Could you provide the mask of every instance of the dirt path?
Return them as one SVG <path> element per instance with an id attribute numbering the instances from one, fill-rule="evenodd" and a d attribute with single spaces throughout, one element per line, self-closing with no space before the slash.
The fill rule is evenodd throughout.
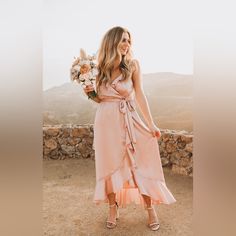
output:
<path id="1" fill-rule="evenodd" d="M 44 173 L 43 186 L 43 209 L 44 235 L 51 236 L 104 236 L 108 235 L 131 236 L 147 236 L 151 235 L 170 236 L 189 236 L 193 235 L 192 224 L 192 218 L 193 214 L 192 209 L 192 178 L 174 174 L 166 168 L 164 172 L 167 185 L 175 197 L 177 201 L 176 203 L 169 205 L 162 204 L 155 208 L 160 222 L 160 228 L 157 232 L 153 232 L 145 225 L 147 220 L 147 213 L 138 205 L 132 204 L 120 210 L 120 218 L 117 222 L 118 224 L 115 229 L 110 230 L 105 228 L 105 222 L 108 212 L 108 208 L 106 204 L 95 206 L 92 202 L 95 184 L 95 164 L 93 160 L 87 159 L 73 159 L 71 160 L 52 160 L 43 162 Z"/>

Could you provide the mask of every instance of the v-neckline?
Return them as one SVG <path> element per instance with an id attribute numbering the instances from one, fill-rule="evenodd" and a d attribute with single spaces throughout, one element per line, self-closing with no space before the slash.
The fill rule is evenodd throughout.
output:
<path id="1" fill-rule="evenodd" d="M 121 76 L 122 76 L 122 73 L 120 73 L 120 75 L 116 77 L 116 78 L 111 81 L 111 83 L 112 83 Z"/>

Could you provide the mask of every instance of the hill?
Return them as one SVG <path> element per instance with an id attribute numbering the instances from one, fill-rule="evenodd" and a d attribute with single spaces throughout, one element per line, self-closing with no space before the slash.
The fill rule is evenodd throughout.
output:
<path id="1" fill-rule="evenodd" d="M 193 130 L 193 113 L 192 109 L 193 103 L 193 75 L 183 75 L 171 73 L 155 73 L 153 74 L 147 74 L 143 75 L 143 83 L 144 91 L 148 100 L 153 118 L 160 128 L 164 128 L 171 129 L 191 131 Z M 87 99 L 80 85 L 76 83 L 68 82 L 60 86 L 54 87 L 43 92 L 43 123 L 48 125 L 59 124 L 81 124 L 94 123 L 94 117 L 98 104 Z"/>

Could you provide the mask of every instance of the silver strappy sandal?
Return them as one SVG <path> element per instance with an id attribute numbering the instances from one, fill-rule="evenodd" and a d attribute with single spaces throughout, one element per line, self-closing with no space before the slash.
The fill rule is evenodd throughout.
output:
<path id="1" fill-rule="evenodd" d="M 107 220 L 106 223 L 106 227 L 110 229 L 115 228 L 117 224 L 116 223 L 116 222 L 111 221 Z M 117 202 L 114 204 L 109 206 L 110 208 L 116 206 L 116 220 L 118 220 L 119 216 L 119 207 Z"/>
<path id="2" fill-rule="evenodd" d="M 154 222 L 149 224 L 148 223 L 148 227 L 153 231 L 155 231 L 159 229 L 160 227 L 160 223 L 158 222 Z M 152 207 L 149 207 L 145 209 L 149 210 L 154 210 L 154 208 Z"/>

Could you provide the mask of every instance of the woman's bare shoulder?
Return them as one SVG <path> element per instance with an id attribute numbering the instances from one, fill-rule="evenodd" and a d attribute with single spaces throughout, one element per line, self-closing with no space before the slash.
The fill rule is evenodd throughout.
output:
<path id="1" fill-rule="evenodd" d="M 139 71 L 140 66 L 139 65 L 139 61 L 136 59 L 132 59 L 131 62 L 131 66 L 133 74 L 136 70 L 136 72 Z"/>
<path id="2" fill-rule="evenodd" d="M 134 86 L 137 82 L 135 81 L 139 80 L 140 70 L 139 61 L 136 59 L 132 59 L 132 76 L 131 76 Z"/>

